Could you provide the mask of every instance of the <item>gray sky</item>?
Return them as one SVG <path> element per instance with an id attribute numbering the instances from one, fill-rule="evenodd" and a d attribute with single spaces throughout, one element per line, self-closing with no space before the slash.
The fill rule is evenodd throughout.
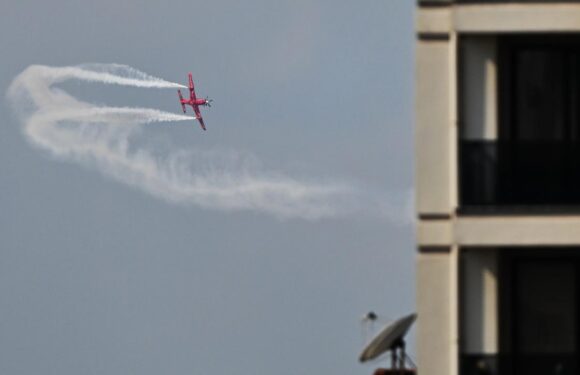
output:
<path id="1" fill-rule="evenodd" d="M 32 375 L 211 374 L 233 372 L 243 374 L 367 374 L 373 368 L 356 363 L 363 343 L 358 318 L 370 309 L 392 318 L 414 310 L 414 251 L 412 226 L 402 220 L 362 213 L 317 220 L 283 219 L 258 211 L 226 211 L 166 202 L 79 164 L 57 159 L 27 142 L 6 100 L 0 101 L 0 334 L 0 374 Z M 161 142 L 180 149 L 225 150 L 251 154 L 269 169 L 285 175 L 354 182 L 370 195 L 380 192 L 401 217 L 400 201 L 412 187 L 413 0 L 389 0 L 361 2 L 331 1 L 121 1 L 54 1 L 5 1 L 0 4 L 0 87 L 4 93 L 13 78 L 31 64 L 62 66 L 91 62 L 120 62 L 171 81 L 185 82 L 188 70 L 194 73 L 198 93 L 214 98 L 214 107 L 204 111 L 208 132 L 188 123 L 146 125 L 141 142 Z M 174 90 L 146 90 L 70 84 L 66 88 L 88 101 L 106 105 L 150 107 L 180 113 Z"/>

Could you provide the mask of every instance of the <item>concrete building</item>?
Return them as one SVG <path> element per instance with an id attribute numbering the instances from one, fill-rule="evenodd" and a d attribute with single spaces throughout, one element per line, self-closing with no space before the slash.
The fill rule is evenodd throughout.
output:
<path id="1" fill-rule="evenodd" d="M 580 1 L 419 0 L 417 11 L 416 157 L 418 264 L 417 274 L 418 336 L 418 371 L 425 375 L 490 374 L 513 375 L 580 374 Z"/>

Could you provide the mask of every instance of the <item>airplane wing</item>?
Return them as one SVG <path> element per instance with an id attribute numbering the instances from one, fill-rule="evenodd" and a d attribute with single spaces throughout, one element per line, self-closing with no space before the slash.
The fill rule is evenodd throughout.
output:
<path id="1" fill-rule="evenodd" d="M 196 115 L 196 117 L 200 123 L 201 126 L 204 131 L 206 130 L 206 128 L 202 117 L 201 112 L 198 105 L 194 105 L 193 107 Z"/>
<path id="2" fill-rule="evenodd" d="M 205 131 L 206 129 L 204 122 L 202 117 L 198 117 L 198 119 L 203 130 Z"/>
<path id="3" fill-rule="evenodd" d="M 192 75 L 193 74 L 189 73 L 189 85 L 190 95 L 190 99 L 195 100 L 196 98 L 195 92 L 193 78 L 192 80 Z"/>
<path id="4" fill-rule="evenodd" d="M 176 90 L 178 91 L 178 94 L 181 106 L 182 106 L 183 112 L 184 113 L 186 113 L 186 109 L 185 107 L 183 98 L 180 90 Z"/>

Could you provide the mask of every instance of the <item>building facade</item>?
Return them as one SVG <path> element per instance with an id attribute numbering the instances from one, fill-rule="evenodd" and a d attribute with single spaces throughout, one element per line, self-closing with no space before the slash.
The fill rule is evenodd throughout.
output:
<path id="1" fill-rule="evenodd" d="M 426 375 L 517 374 L 580 374 L 580 1 L 420 0 L 417 7 L 416 86 L 417 286 L 418 331 L 417 344 L 419 372 Z"/>

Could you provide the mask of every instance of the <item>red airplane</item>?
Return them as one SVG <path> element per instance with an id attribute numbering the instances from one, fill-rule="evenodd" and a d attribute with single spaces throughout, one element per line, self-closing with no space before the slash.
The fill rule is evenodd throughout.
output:
<path id="1" fill-rule="evenodd" d="M 196 115 L 196 117 L 199 121 L 202 128 L 205 132 L 206 128 L 199 107 L 200 106 L 206 106 L 211 107 L 211 102 L 214 100 L 207 98 L 203 99 L 197 98 L 195 94 L 194 85 L 192 77 L 192 73 L 189 73 L 189 85 L 190 97 L 188 100 L 184 99 L 182 95 L 180 90 L 178 90 L 179 99 L 184 113 L 186 113 L 186 109 L 185 105 L 190 105 L 193 109 Z"/>

